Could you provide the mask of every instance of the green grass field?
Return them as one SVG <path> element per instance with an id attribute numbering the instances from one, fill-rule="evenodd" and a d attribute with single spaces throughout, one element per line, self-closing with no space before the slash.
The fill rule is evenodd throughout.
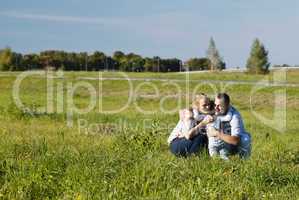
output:
<path id="1" fill-rule="evenodd" d="M 69 72 L 64 74 L 65 79 L 52 79 L 54 87 L 53 97 L 54 113 L 40 113 L 38 108 L 46 105 L 47 91 L 47 80 L 42 76 L 32 76 L 22 82 L 20 90 L 20 98 L 24 105 L 30 108 L 31 112 L 19 109 L 15 104 L 12 97 L 13 85 L 19 73 L 0 73 L 0 199 L 255 199 L 299 199 L 299 87 L 265 87 L 253 94 L 254 83 L 266 78 L 273 81 L 272 73 L 267 76 L 238 73 L 190 73 L 189 80 L 249 81 L 251 84 L 235 84 L 215 83 L 197 84 L 183 81 L 172 84 L 158 80 L 146 81 L 138 80 L 132 81 L 131 89 L 133 96 L 127 107 L 124 107 L 128 101 L 131 87 L 126 80 L 83 80 L 78 77 L 99 77 L 97 72 Z M 209 158 L 206 152 L 184 159 L 175 157 L 170 154 L 166 140 L 171 130 L 178 120 L 178 109 L 190 105 L 192 94 L 203 92 L 211 96 L 220 91 L 224 91 L 230 94 L 234 106 L 239 109 L 244 119 L 246 128 L 252 134 L 253 142 L 252 157 L 248 160 L 240 160 L 234 155 L 229 162 Z M 97 105 L 87 114 L 74 113 L 72 117 L 68 116 L 69 106 L 68 85 L 74 85 L 80 82 L 88 83 L 96 89 Z M 269 119 L 273 118 L 275 107 L 275 93 L 278 91 L 286 93 L 286 127 L 282 132 L 276 129 L 283 120 L 279 120 L 276 124 L 268 125 L 253 115 L 252 110 Z M 181 73 L 127 73 L 129 77 L 141 78 L 186 79 L 186 75 Z M 74 104 L 79 108 L 85 108 L 90 102 L 90 92 L 81 86 L 73 94 Z M 299 70 L 287 71 L 286 83 L 299 83 Z M 56 110 L 58 86 L 63 86 L 62 92 L 63 96 L 61 111 Z M 104 72 L 101 77 L 121 77 L 120 73 Z M 66 126 L 69 121 L 74 122 L 72 127 Z M 116 111 L 110 114 L 106 111 Z"/>

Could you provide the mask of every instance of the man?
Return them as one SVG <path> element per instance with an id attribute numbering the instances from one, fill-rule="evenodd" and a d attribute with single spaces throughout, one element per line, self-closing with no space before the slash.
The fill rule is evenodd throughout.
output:
<path id="1" fill-rule="evenodd" d="M 230 121 L 221 123 L 221 131 L 217 131 L 216 133 L 216 137 L 217 137 L 225 142 L 227 147 L 232 154 L 239 154 L 240 158 L 247 158 L 250 156 L 251 152 L 251 138 L 250 134 L 246 132 L 244 126 L 242 118 L 240 114 L 235 108 L 230 105 L 230 97 L 225 93 L 220 93 L 216 95 L 215 100 L 215 114 L 218 115 L 226 115 L 226 113 L 230 112 L 232 113 L 232 117 Z"/>

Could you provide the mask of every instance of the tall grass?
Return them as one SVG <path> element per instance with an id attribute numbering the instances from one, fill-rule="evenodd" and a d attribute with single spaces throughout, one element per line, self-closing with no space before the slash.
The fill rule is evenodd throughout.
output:
<path id="1" fill-rule="evenodd" d="M 161 96 L 154 99 L 138 98 L 138 105 L 146 110 L 157 109 L 156 113 L 148 115 L 138 112 L 133 103 L 123 112 L 115 114 L 101 114 L 96 109 L 85 115 L 74 115 L 74 127 L 66 127 L 66 113 L 40 113 L 35 109 L 45 103 L 45 80 L 31 78 L 23 83 L 21 97 L 23 101 L 33 112 L 18 109 L 12 101 L 11 92 L 15 77 L 0 77 L 0 199 L 280 199 L 299 199 L 299 161 L 298 110 L 299 92 L 297 88 L 287 88 L 287 130 L 283 134 L 264 124 L 252 115 L 249 97 L 251 87 L 247 85 L 235 85 L 227 88 L 235 106 L 240 110 L 245 120 L 246 128 L 252 135 L 253 141 L 253 151 L 250 160 L 241 160 L 236 156 L 231 157 L 229 163 L 219 159 L 211 159 L 205 150 L 196 155 L 186 158 L 177 158 L 170 154 L 166 140 L 170 131 L 178 119 L 177 114 L 166 114 L 159 111 L 158 106 L 163 95 L 175 94 L 174 89 L 162 87 L 162 83 L 156 83 L 161 90 Z M 106 99 L 105 108 L 120 106 L 127 97 L 128 91 L 124 81 L 106 81 L 103 93 Z M 253 109 L 270 118 L 273 109 L 273 102 L 270 97 L 275 88 L 267 88 L 259 92 L 258 98 L 254 100 Z M 90 124 L 97 124 L 104 128 L 91 132 L 78 131 L 77 119 L 84 119 Z M 88 101 L 88 97 L 80 89 L 75 97 L 75 103 L 85 105 Z M 171 108 L 176 106 L 177 97 L 166 100 L 165 105 Z M 207 86 L 202 86 L 200 90 L 211 94 L 214 92 Z M 152 94 L 151 89 L 143 89 L 142 94 Z M 76 74 L 73 79 L 64 81 L 76 81 Z M 185 83 L 180 83 L 183 89 Z M 96 85 L 94 81 L 89 82 Z M 216 85 L 218 89 L 222 86 Z"/>

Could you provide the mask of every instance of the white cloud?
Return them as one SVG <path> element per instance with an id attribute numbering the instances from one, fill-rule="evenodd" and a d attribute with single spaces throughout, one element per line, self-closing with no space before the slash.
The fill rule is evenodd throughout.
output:
<path id="1" fill-rule="evenodd" d="M 119 18 L 105 18 L 91 17 L 71 16 L 52 15 L 36 14 L 30 13 L 26 13 L 14 11 L 0 11 L 0 15 L 8 17 L 20 19 L 34 20 L 47 21 L 55 22 L 80 23 L 87 24 L 108 25 L 122 25 L 126 23 L 128 22 L 124 20 Z"/>
<path id="2" fill-rule="evenodd" d="M 61 23 L 83 24 L 86 25 L 100 25 L 112 28 L 115 28 L 121 31 L 134 34 L 137 36 L 145 37 L 150 39 L 159 40 L 185 39 L 189 38 L 192 34 L 190 31 L 194 25 L 192 23 L 194 15 L 186 13 L 179 13 L 175 12 L 158 14 L 146 16 L 140 16 L 120 18 L 106 17 L 108 18 L 94 17 L 72 16 L 54 15 L 50 15 L 33 13 L 29 13 L 17 11 L 9 10 L 11 11 L 0 11 L 0 15 L 5 16 L 10 18 L 14 18 L 24 20 L 45 21 Z"/>

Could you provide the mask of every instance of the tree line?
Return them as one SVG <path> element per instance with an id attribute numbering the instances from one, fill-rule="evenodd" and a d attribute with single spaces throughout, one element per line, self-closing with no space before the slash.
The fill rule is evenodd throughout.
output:
<path id="1" fill-rule="evenodd" d="M 4 49 L 0 50 L 0 70 L 5 71 L 18 71 L 31 70 L 50 69 L 57 70 L 59 69 L 69 71 L 90 71 L 113 70 L 123 71 L 140 72 L 146 71 L 153 72 L 170 72 L 182 70 L 182 61 L 176 58 L 164 59 L 157 57 L 150 58 L 141 56 L 133 53 L 126 54 L 120 51 L 114 52 L 113 56 L 109 56 L 100 51 L 96 51 L 91 54 L 84 52 L 69 52 L 57 50 L 51 50 L 43 51 L 38 54 L 24 54 L 13 52 L 9 47 Z"/>
<path id="2" fill-rule="evenodd" d="M 214 39 L 211 37 L 206 57 L 198 58 L 191 58 L 184 62 L 177 58 L 161 58 L 157 56 L 151 58 L 142 56 L 134 53 L 130 53 L 126 54 L 121 51 L 115 51 L 111 57 L 100 51 L 96 51 L 90 54 L 86 52 L 69 52 L 57 50 L 48 50 L 37 53 L 23 54 L 12 51 L 9 47 L 0 50 L 0 71 L 13 71 L 36 70 L 46 69 L 72 71 L 94 71 L 111 70 L 131 72 L 171 72 L 201 70 L 222 70 L 226 68 L 226 65 L 219 53 L 216 47 Z M 247 68 L 250 73 L 267 73 L 270 65 L 268 61 L 268 53 L 263 44 L 257 39 L 255 39 L 252 46 L 250 55 L 247 61 Z"/>

